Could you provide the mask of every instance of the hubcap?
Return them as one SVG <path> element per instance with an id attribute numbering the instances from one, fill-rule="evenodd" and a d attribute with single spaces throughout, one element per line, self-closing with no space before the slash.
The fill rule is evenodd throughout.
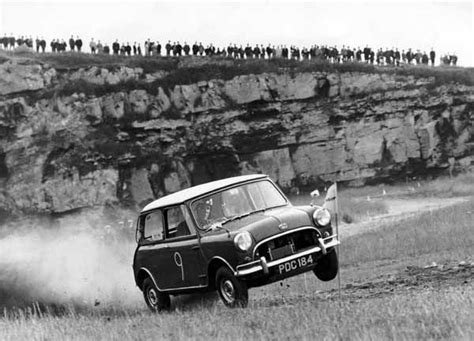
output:
<path id="1" fill-rule="evenodd" d="M 229 280 L 225 280 L 221 282 L 221 291 L 224 298 L 228 303 L 233 303 L 235 299 L 235 289 L 232 282 Z"/>
<path id="2" fill-rule="evenodd" d="M 158 296 L 156 291 L 153 288 L 148 291 L 148 299 L 150 303 L 152 306 L 156 306 L 158 302 Z"/>

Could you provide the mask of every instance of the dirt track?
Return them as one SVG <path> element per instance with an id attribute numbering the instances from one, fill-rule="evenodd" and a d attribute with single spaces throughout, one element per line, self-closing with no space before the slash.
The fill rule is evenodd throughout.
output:
<path id="1" fill-rule="evenodd" d="M 408 266 L 402 271 L 395 273 L 384 273 L 379 275 L 370 281 L 344 284 L 341 289 L 341 298 L 344 300 L 354 300 L 370 298 L 375 298 L 395 294 L 402 294 L 417 290 L 438 290 L 461 286 L 470 286 L 473 284 L 474 272 L 474 263 L 462 262 L 458 264 L 453 263 L 423 267 L 413 266 Z M 330 299 L 338 299 L 339 294 L 337 288 L 317 293 L 321 298 Z"/>

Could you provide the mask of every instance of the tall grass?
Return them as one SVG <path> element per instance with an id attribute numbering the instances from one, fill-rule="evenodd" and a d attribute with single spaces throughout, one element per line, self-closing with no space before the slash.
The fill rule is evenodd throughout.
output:
<path id="1" fill-rule="evenodd" d="M 389 223 L 375 230 L 350 238 L 344 242 L 344 251 L 342 261 L 343 266 L 377 260 L 396 259 L 400 257 L 418 257 L 425 254 L 434 254 L 449 251 L 452 258 L 474 257 L 474 198 L 465 203 L 453 206 L 446 207 L 436 211 L 424 213 L 418 216 Z"/>
<path id="2" fill-rule="evenodd" d="M 255 304 L 244 310 L 240 309 L 230 310 L 217 303 L 211 307 L 198 306 L 182 311 L 175 311 L 170 314 L 154 315 L 145 311 L 136 311 L 118 315 L 92 315 L 70 314 L 63 316 L 37 316 L 0 319 L 1 336 L 3 340 L 141 340 L 147 339 L 174 340 L 242 340 L 291 339 L 314 340 L 369 340 L 472 339 L 474 335 L 472 320 L 474 291 L 472 287 L 462 289 L 455 288 L 434 292 L 424 291 L 408 295 L 395 295 L 366 300 L 345 301 L 340 305 L 335 301 L 322 299 L 316 294 L 308 294 L 305 300 L 297 299 L 281 305 L 265 305 Z"/>

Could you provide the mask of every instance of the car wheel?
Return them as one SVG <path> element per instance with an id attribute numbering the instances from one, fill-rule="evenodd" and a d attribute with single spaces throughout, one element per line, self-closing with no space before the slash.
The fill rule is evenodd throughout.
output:
<path id="1" fill-rule="evenodd" d="M 242 281 L 235 277 L 233 273 L 226 267 L 221 267 L 216 274 L 216 287 L 220 297 L 225 305 L 232 308 L 235 307 L 246 307 L 248 303 L 248 290 L 246 284 Z"/>
<path id="2" fill-rule="evenodd" d="M 151 279 L 152 278 L 146 278 L 143 283 L 143 292 L 145 301 L 150 310 L 154 312 L 160 312 L 164 310 L 169 310 L 171 305 L 170 298 L 168 294 L 163 293 L 159 291 Z"/>
<path id="3" fill-rule="evenodd" d="M 337 276 L 339 267 L 338 262 L 338 258 L 337 254 L 335 250 L 324 256 L 320 259 L 319 259 L 315 268 L 313 271 L 317 278 L 323 281 L 328 281 L 332 280 Z"/>

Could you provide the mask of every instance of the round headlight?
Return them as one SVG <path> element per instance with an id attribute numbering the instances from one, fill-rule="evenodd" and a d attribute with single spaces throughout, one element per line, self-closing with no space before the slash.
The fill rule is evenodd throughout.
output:
<path id="1" fill-rule="evenodd" d="M 252 238 L 249 232 L 245 231 L 244 232 L 238 233 L 234 238 L 234 243 L 237 248 L 242 251 L 248 251 L 252 245 Z"/>
<path id="2" fill-rule="evenodd" d="M 313 219 L 315 223 L 319 226 L 324 226 L 328 225 L 331 221 L 331 216 L 328 210 L 324 208 L 319 208 L 315 210 L 313 214 Z"/>

